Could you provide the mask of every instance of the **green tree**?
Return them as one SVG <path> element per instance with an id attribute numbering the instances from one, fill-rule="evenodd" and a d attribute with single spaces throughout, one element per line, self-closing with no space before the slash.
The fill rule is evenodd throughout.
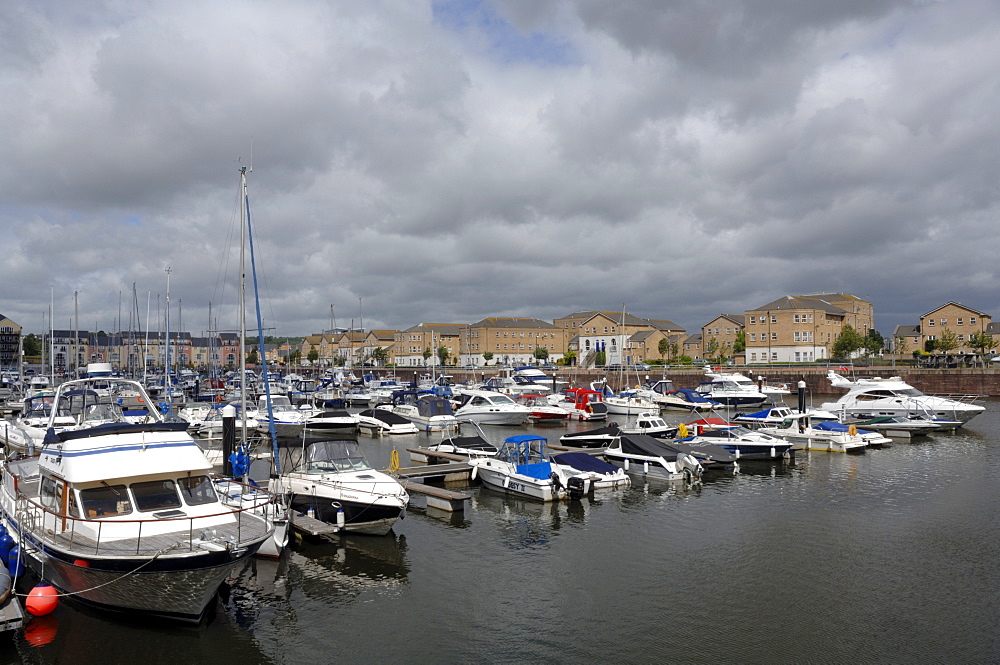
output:
<path id="1" fill-rule="evenodd" d="M 596 367 L 603 367 L 606 363 L 606 356 L 604 351 L 600 351 L 595 354 L 595 358 L 594 363 Z"/>
<path id="2" fill-rule="evenodd" d="M 662 361 L 666 357 L 669 351 L 670 346 L 670 342 L 668 338 L 664 337 L 659 340 L 658 345 L 658 352 Z"/>
<path id="3" fill-rule="evenodd" d="M 885 341 L 882 335 L 875 329 L 869 329 L 864 339 L 864 348 L 867 355 L 879 355 L 885 346 Z"/>
<path id="4" fill-rule="evenodd" d="M 445 366 L 450 355 L 450 350 L 445 346 L 443 345 L 438 347 L 437 352 L 438 359 L 441 366 Z"/>
<path id="5" fill-rule="evenodd" d="M 388 352 L 385 348 L 381 347 L 376 347 L 372 352 L 372 358 L 378 365 L 383 366 L 387 365 L 389 356 Z"/>
<path id="6" fill-rule="evenodd" d="M 42 349 L 41 341 L 34 333 L 30 333 L 24 338 L 22 343 L 24 354 L 27 356 L 40 356 Z"/>
<path id="7" fill-rule="evenodd" d="M 319 353 L 315 346 L 316 345 L 311 345 L 310 349 L 308 353 L 307 358 L 311 364 L 315 364 L 319 358 Z"/>
<path id="8" fill-rule="evenodd" d="M 898 355 L 905 355 L 908 351 L 908 346 L 906 337 L 902 335 L 894 335 L 893 340 L 893 344 L 894 352 Z"/>
<path id="9" fill-rule="evenodd" d="M 422 353 L 425 368 L 427 366 L 427 362 L 429 358 L 433 355 L 432 351 L 430 347 L 426 347 Z"/>
<path id="10" fill-rule="evenodd" d="M 937 348 L 937 340 L 933 339 L 926 339 L 924 345 L 924 352 L 928 354 L 933 353 Z"/>
<path id="11" fill-rule="evenodd" d="M 705 359 L 716 359 L 720 349 L 720 345 L 717 339 L 713 335 L 705 344 L 704 353 Z"/>
<path id="12" fill-rule="evenodd" d="M 733 346 L 733 350 L 735 354 L 743 353 L 746 349 L 746 335 L 745 330 L 741 329 L 737 331 L 735 340 Z"/>
<path id="13" fill-rule="evenodd" d="M 549 356 L 549 350 L 543 346 L 536 346 L 533 352 L 534 358 L 540 362 L 544 362 Z"/>
<path id="14" fill-rule="evenodd" d="M 571 366 L 575 364 L 577 356 L 576 352 L 572 350 L 567 350 L 562 359 L 564 365 Z"/>
<path id="15" fill-rule="evenodd" d="M 949 328 L 945 328 L 937 338 L 935 348 L 943 354 L 947 354 L 959 347 L 960 344 L 956 333 Z"/>
<path id="16" fill-rule="evenodd" d="M 834 341 L 831 350 L 834 357 L 839 357 L 848 358 L 864 347 L 865 340 L 861 335 L 854 327 L 849 324 L 845 324 L 841 332 Z"/>
<path id="17" fill-rule="evenodd" d="M 992 335 L 982 332 L 980 333 L 974 333 L 970 336 L 968 344 L 970 348 L 977 351 L 980 355 L 984 366 L 986 361 L 985 356 L 988 351 L 996 348 L 997 344 L 993 339 Z"/>
<path id="18" fill-rule="evenodd" d="M 258 351 L 254 347 L 247 355 L 246 361 L 248 364 L 255 365 L 259 363 Z"/>
<path id="19" fill-rule="evenodd" d="M 494 356 L 493 352 L 487 351 L 482 354 L 484 359 L 484 364 L 488 364 L 490 360 L 492 360 Z"/>

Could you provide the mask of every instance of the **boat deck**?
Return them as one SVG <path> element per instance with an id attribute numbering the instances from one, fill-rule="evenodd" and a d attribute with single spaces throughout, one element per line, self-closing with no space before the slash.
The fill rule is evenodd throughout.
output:
<path id="1" fill-rule="evenodd" d="M 158 553 L 175 552 L 200 552 L 225 549 L 262 539 L 268 531 L 266 521 L 248 511 L 234 513 L 234 521 L 222 524 L 209 524 L 209 519 L 204 517 L 181 518 L 172 520 L 177 528 L 166 533 L 142 534 L 143 525 L 160 525 L 164 522 L 150 514 L 140 521 L 98 520 L 78 520 L 65 518 L 65 530 L 57 531 L 51 528 L 40 530 L 34 527 L 41 519 L 42 511 L 30 503 L 27 509 L 19 509 L 17 519 L 22 523 L 26 523 L 33 534 L 46 544 L 72 555 L 87 556 L 149 557 Z M 99 528 L 105 526 L 119 528 L 123 525 L 135 525 L 136 536 L 127 538 L 93 538 L 79 532 L 73 527 L 83 521 L 90 527 Z M 18 487 L 28 498 L 38 501 L 39 479 L 22 480 Z M 220 505 L 220 513 L 228 509 Z"/>

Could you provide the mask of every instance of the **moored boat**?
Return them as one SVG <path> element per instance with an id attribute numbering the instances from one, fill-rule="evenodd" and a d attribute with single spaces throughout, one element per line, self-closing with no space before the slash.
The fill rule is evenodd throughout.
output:
<path id="1" fill-rule="evenodd" d="M 259 510 L 271 500 L 265 492 L 256 495 L 264 499 L 233 507 L 222 502 L 209 473 L 211 465 L 186 430 L 187 422 L 166 420 L 157 410 L 150 410 L 145 423 L 127 422 L 122 413 L 94 424 L 86 421 L 46 436 L 40 455 L 3 460 L 1 467 L 0 517 L 13 537 L 22 543 L 21 554 L 36 572 L 64 592 L 81 601 L 112 610 L 141 613 L 198 622 L 227 575 L 272 536 L 275 527 Z M 86 389 L 92 378 L 64 382 L 56 393 L 53 419 L 67 393 Z M 111 379 L 135 389 L 148 401 L 145 391 L 135 380 Z M 117 403 L 95 402 L 116 412 Z"/>

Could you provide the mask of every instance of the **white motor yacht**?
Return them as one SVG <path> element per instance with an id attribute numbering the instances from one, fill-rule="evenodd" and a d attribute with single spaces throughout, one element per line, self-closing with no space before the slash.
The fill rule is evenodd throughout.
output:
<path id="1" fill-rule="evenodd" d="M 531 413 L 531 409 L 514 401 L 510 396 L 498 392 L 483 390 L 466 390 L 460 397 L 466 401 L 455 411 L 455 416 L 460 419 L 469 420 L 485 425 L 496 425 L 515 426 L 523 424 L 528 418 Z"/>
<path id="2" fill-rule="evenodd" d="M 845 412 L 852 417 L 871 418 L 882 416 L 926 417 L 956 421 L 965 423 L 985 411 L 985 407 L 978 403 L 986 399 L 980 395 L 928 395 L 913 387 L 898 376 L 886 378 L 879 377 L 850 380 L 830 370 L 827 376 L 833 387 L 848 390 L 837 401 L 822 404 L 820 408 L 835 412 Z"/>

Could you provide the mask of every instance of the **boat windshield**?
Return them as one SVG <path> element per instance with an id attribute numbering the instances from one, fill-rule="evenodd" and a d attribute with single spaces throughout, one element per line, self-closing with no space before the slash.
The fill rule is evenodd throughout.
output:
<path id="1" fill-rule="evenodd" d="M 372 469 L 355 441 L 322 441 L 309 445 L 306 451 L 305 469 L 307 473 L 315 473 L 319 474 L 368 470 Z"/>

